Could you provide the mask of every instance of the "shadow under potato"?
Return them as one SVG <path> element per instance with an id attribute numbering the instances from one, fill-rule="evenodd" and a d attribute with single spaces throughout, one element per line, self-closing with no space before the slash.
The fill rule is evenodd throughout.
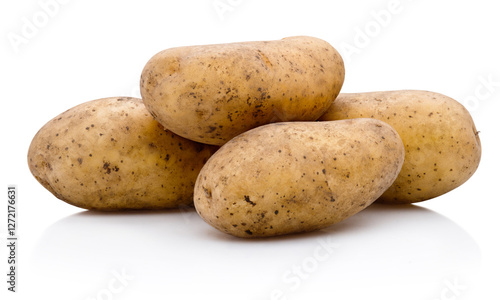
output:
<path id="1" fill-rule="evenodd" d="M 375 203 L 371 206 L 346 220 L 330 226 L 321 230 L 270 237 L 247 239 L 232 236 L 221 232 L 215 229 L 203 222 L 196 212 L 194 206 L 184 206 L 179 208 L 162 210 L 130 210 L 106 212 L 102 211 L 89 210 L 77 213 L 62 219 L 53 225 L 54 226 L 61 222 L 70 222 L 74 224 L 78 224 L 87 225 L 91 227 L 104 222 L 105 226 L 112 226 L 113 223 L 124 224 L 142 224 L 140 228 L 133 228 L 142 231 L 155 230 L 155 228 L 146 228 L 151 224 L 155 224 L 159 222 L 163 224 L 172 224 L 173 227 L 180 227 L 185 228 L 192 224 L 192 234 L 196 234 L 196 231 L 202 230 L 206 236 L 209 236 L 215 239 L 237 242 L 248 242 L 252 243 L 261 242 L 273 242 L 284 240 L 307 239 L 313 237 L 319 237 L 331 234 L 339 234 L 350 230 L 353 235 L 358 230 L 370 230 L 366 226 L 374 227 L 387 225 L 392 222 L 396 225 L 410 217 L 416 217 L 428 214 L 440 215 L 430 210 L 421 206 L 411 205 L 400 205 L 394 206 Z M 170 220 L 164 220 L 161 222 L 163 218 L 170 218 Z M 180 220 L 180 224 L 174 224 Z"/>
<path id="2" fill-rule="evenodd" d="M 160 211 L 134 211 L 107 213 L 87 211 L 75 214 L 60 220 L 47 229 L 38 243 L 31 259 L 31 264 L 39 275 L 36 282 L 42 288 L 55 280 L 82 292 L 82 297 L 92 293 L 92 287 L 97 286 L 107 279 L 110 271 L 124 268 L 136 278 L 129 289 L 154 291 L 169 295 L 200 296 L 204 293 L 218 293 L 223 285 L 226 292 L 238 293 L 248 288 L 249 281 L 265 298 L 275 287 L 287 293 L 295 292 L 296 285 L 291 284 L 297 270 L 303 271 L 300 288 L 306 290 L 320 284 L 332 285 L 332 296 L 353 287 L 354 282 L 366 289 L 410 285 L 416 296 L 426 297 L 431 292 L 422 287 L 435 285 L 435 289 L 441 288 L 443 278 L 452 274 L 462 276 L 473 274 L 480 264 L 480 251 L 475 241 L 459 226 L 445 217 L 431 210 L 414 205 L 394 206 L 374 204 L 358 214 L 333 226 L 314 232 L 251 240 L 237 238 L 218 231 L 204 222 L 192 207 Z M 362 290 L 356 289 L 351 292 L 359 297 Z M 165 283 L 169 287 L 165 293 Z"/>

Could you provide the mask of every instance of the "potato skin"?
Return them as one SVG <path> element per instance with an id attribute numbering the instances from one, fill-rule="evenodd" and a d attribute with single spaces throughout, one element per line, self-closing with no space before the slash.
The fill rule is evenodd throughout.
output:
<path id="1" fill-rule="evenodd" d="M 329 121 L 365 117 L 379 119 L 391 125 L 400 134 L 405 146 L 405 161 L 400 174 L 394 183 L 381 197 L 377 202 L 391 204 L 408 204 L 427 200 L 449 192 L 467 181 L 477 169 L 481 156 L 481 145 L 478 133 L 471 116 L 464 106 L 452 98 L 434 92 L 414 90 L 340 94 L 328 111 L 319 119 Z"/>
<path id="2" fill-rule="evenodd" d="M 209 160 L 202 169 L 195 185 L 194 202 L 197 212 L 209 224 L 221 231 L 238 237 L 249 238 L 265 237 L 317 230 L 341 221 L 369 206 L 374 201 L 390 186 L 397 176 L 404 160 L 404 147 L 396 131 L 381 121 L 370 119 L 358 119 L 334 122 L 288 122 L 265 125 L 239 135 L 221 147 Z"/>
<path id="3" fill-rule="evenodd" d="M 54 118 L 41 128 L 32 140 L 28 153 L 28 163 L 30 171 L 41 184 L 58 198 L 70 204 L 83 208 L 93 210 L 160 209 L 192 204 L 193 187 L 197 176 L 202 166 L 216 149 L 212 146 L 204 145 L 185 139 L 165 130 L 149 113 L 140 99 L 121 97 L 115 97 L 90 101 L 72 108 Z"/>
<path id="4" fill-rule="evenodd" d="M 221 145 L 240 133 L 264 124 L 283 121 L 308 121 L 315 120 L 323 114 L 339 93 L 344 80 L 344 65 L 340 54 L 329 44 L 323 40 L 311 37 L 302 36 L 273 41 L 251 42 L 173 48 L 162 51 L 151 58 L 145 66 L 141 78 L 141 94 L 144 102 L 155 118 L 168 129 L 186 138 L 208 144 Z"/>

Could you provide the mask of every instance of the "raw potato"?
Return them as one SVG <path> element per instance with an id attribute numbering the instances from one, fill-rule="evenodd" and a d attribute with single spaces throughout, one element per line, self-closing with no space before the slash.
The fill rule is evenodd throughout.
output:
<path id="1" fill-rule="evenodd" d="M 320 118 L 325 121 L 367 117 L 383 120 L 395 128 L 403 140 L 406 152 L 404 165 L 400 174 L 394 183 L 382 196 L 378 202 L 393 204 L 407 204 L 426 200 L 439 196 L 456 188 L 468 180 L 477 169 L 481 155 L 481 146 L 479 137 L 473 121 L 469 113 L 463 105 L 451 98 L 440 94 L 426 91 L 411 90 L 383 92 L 340 94 L 327 113 Z"/>
<path id="2" fill-rule="evenodd" d="M 396 131 L 383 122 L 371 119 L 359 119 L 333 122 L 288 122 L 265 125 L 239 135 L 220 148 L 209 160 L 200 172 L 195 187 L 194 201 L 196 210 L 205 221 L 219 230 L 235 236 L 247 238 L 265 237 L 316 230 L 320 229 L 341 221 L 364 209 L 379 197 L 395 180 L 404 161 L 404 147 Z"/>
<path id="3" fill-rule="evenodd" d="M 328 108 L 339 93 L 344 80 L 344 65 L 340 54 L 328 43 L 320 39 L 302 36 L 286 38 L 276 41 L 251 42 L 174 48 L 165 50 L 152 57 L 144 68 L 141 78 L 141 94 L 144 102 L 155 118 L 168 129 L 186 138 L 208 144 L 221 145 L 240 133 L 264 124 L 283 121 L 309 121 L 318 119 Z"/>
<path id="4" fill-rule="evenodd" d="M 83 208 L 97 210 L 152 209 L 170 208 L 192 204 L 193 189 L 196 178 L 202 166 L 215 150 L 213 146 L 204 145 L 185 139 L 165 130 L 149 113 L 140 99 L 130 98 L 105 98 L 81 104 L 66 111 L 53 119 L 43 126 L 33 139 L 28 152 L 28 160 L 30 171 L 41 184 L 58 198 L 70 204 Z"/>

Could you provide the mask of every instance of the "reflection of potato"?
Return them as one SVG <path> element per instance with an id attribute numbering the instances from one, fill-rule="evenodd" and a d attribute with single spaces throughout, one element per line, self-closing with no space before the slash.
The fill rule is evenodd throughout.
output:
<path id="1" fill-rule="evenodd" d="M 204 220 L 219 230 L 236 236 L 249 238 L 279 235 L 320 229 L 343 220 L 365 208 L 378 198 L 395 181 L 404 159 L 404 147 L 396 131 L 384 122 L 371 119 L 358 119 L 333 122 L 288 122 L 265 125 L 239 135 L 220 148 L 208 161 L 199 174 L 195 187 L 194 201 L 197 211 Z"/>
<path id="2" fill-rule="evenodd" d="M 401 173 L 389 190 L 382 195 L 380 202 L 395 204 L 419 202 L 441 195 L 461 185 L 471 177 L 477 168 L 481 157 L 481 146 L 479 136 L 469 112 L 459 102 L 440 94 L 424 91 L 392 91 L 384 92 L 340 94 L 329 110 L 321 119 L 327 121 L 366 117 L 378 119 L 386 122 L 396 129 L 404 143 L 406 152 L 405 159 Z"/>
<path id="3" fill-rule="evenodd" d="M 51 120 L 36 134 L 29 148 L 28 161 L 31 172 L 40 183 L 57 197 L 73 205 L 87 209 L 106 210 L 133 209 L 152 209 L 167 208 L 191 204 L 195 180 L 202 166 L 214 150 L 212 146 L 208 146 L 187 140 L 163 129 L 161 125 L 152 118 L 140 99 L 128 98 L 106 98 L 85 103 L 68 110 Z"/>
<path id="4" fill-rule="evenodd" d="M 253 42 L 184 47 L 168 49 L 153 56 L 144 68 L 141 78 L 141 93 L 145 104 L 158 121 L 168 129 L 186 138 L 208 144 L 222 145 L 231 138 L 245 131 L 263 124 L 282 121 L 306 121 L 315 120 L 323 114 L 338 94 L 344 81 L 344 66 L 341 56 L 331 45 L 320 39 L 309 37 L 293 37 L 275 41 Z"/>

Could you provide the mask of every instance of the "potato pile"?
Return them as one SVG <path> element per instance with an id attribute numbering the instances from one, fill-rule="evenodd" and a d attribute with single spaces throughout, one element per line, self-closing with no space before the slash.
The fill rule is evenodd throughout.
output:
<path id="1" fill-rule="evenodd" d="M 203 220 L 220 231 L 242 238 L 266 237 L 317 230 L 339 222 L 357 213 L 375 202 L 390 204 L 409 204 L 437 197 L 454 189 L 468 180 L 477 169 L 482 154 L 479 136 L 469 112 L 457 101 L 438 93 L 411 90 L 364 93 L 340 93 L 345 73 L 343 61 L 339 53 L 327 42 L 313 37 L 299 36 L 280 40 L 183 47 L 164 50 L 153 56 L 144 67 L 140 81 L 142 99 L 123 97 L 104 98 L 83 103 L 58 115 L 41 128 L 32 140 L 28 153 L 28 165 L 33 176 L 56 197 L 68 203 L 85 209 L 107 211 L 134 209 L 164 209 L 193 205 Z"/>

